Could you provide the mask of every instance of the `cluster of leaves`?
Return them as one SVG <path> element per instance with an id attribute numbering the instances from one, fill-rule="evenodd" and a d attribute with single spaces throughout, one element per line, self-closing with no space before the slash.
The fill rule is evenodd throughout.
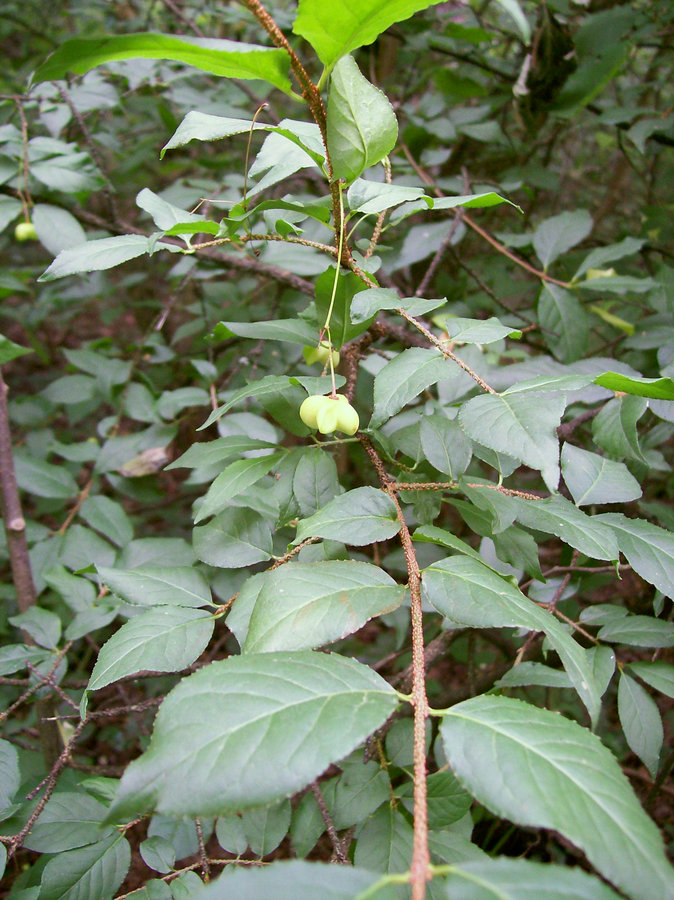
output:
<path id="1" fill-rule="evenodd" d="M 33 38 L 18 43 L 0 107 L 0 224 L 7 263 L 0 272 L 0 460 L 4 519 L 0 682 L 6 738 L 0 742 L 0 808 L 11 900 L 298 898 L 546 898 L 674 897 L 674 882 L 659 824 L 671 842 L 671 752 L 662 749 L 672 723 L 674 554 L 671 459 L 674 420 L 674 270 L 669 266 L 672 112 L 670 3 L 459 3 L 308 0 L 265 8 L 259 3 L 87 3 L 74 39 L 63 39 L 83 5 L 72 0 L 62 22 L 27 21 L 24 4 L 12 3 L 2 29 L 20 22 Z M 357 410 L 361 429 L 353 436 L 315 435 L 298 411 L 307 397 L 339 393 Z"/>

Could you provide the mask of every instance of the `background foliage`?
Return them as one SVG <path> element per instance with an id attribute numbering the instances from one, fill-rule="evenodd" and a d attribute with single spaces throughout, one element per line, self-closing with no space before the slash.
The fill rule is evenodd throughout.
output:
<path id="1" fill-rule="evenodd" d="M 672 666 L 674 357 L 672 9 L 669 2 L 424 2 L 274 2 L 268 19 L 256 1 L 215 3 L 205 0 L 69 0 L 44 13 L 43 3 L 6 1 L 0 26 L 5 65 L 0 77 L 0 452 L 3 502 L 0 786 L 5 895 L 15 900 L 294 898 L 672 897 Z M 358 434 L 318 433 L 298 412 L 308 394 L 328 409 L 337 388 L 361 418 Z"/>

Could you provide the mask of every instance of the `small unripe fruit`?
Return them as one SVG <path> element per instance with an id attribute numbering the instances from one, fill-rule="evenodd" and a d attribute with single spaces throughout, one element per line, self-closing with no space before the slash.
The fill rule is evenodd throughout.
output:
<path id="1" fill-rule="evenodd" d="M 319 395 L 311 395 L 304 400 L 299 411 L 301 419 L 309 428 L 317 430 L 322 434 L 328 434 L 338 431 L 351 435 L 355 434 L 359 427 L 359 419 L 358 414 L 344 395 L 327 396 Z"/>
<path id="2" fill-rule="evenodd" d="M 307 364 L 311 365 L 317 362 L 324 366 L 332 355 L 332 363 L 333 367 L 338 367 L 340 360 L 340 354 L 335 350 L 331 350 L 331 345 L 327 341 L 322 341 L 315 347 L 305 346 L 303 350 L 303 355 Z"/>
<path id="3" fill-rule="evenodd" d="M 14 233 L 15 239 L 20 242 L 31 240 L 37 240 L 38 238 L 35 227 L 32 222 L 28 222 L 24 221 L 17 224 Z"/>

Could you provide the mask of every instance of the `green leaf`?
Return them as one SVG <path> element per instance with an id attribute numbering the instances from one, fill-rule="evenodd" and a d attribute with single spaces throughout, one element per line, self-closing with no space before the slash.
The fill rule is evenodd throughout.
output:
<path id="1" fill-rule="evenodd" d="M 512 496 L 500 492 L 493 483 L 485 479 L 477 478 L 473 476 L 469 481 L 467 477 L 460 478 L 459 487 L 465 495 L 476 507 L 491 514 L 493 521 L 492 529 L 494 537 L 502 535 L 512 525 L 517 513 L 517 508 Z"/>
<path id="2" fill-rule="evenodd" d="M 494 688 L 507 688 L 533 685 L 557 688 L 572 688 L 572 682 L 564 670 L 555 669 L 541 663 L 529 661 L 525 661 L 515 665 L 502 677 L 494 684 Z"/>
<path id="3" fill-rule="evenodd" d="M 155 606 L 166 605 L 188 607 L 200 607 L 212 604 L 210 588 L 204 576 L 197 570 L 191 567 L 140 567 L 130 570 L 97 566 L 98 573 L 102 581 L 116 594 L 129 603 L 142 606 Z"/>
<path id="4" fill-rule="evenodd" d="M 190 111 L 161 151 L 160 158 L 162 158 L 167 150 L 184 145 L 193 140 L 209 141 L 254 131 L 272 132 L 283 136 L 309 154 L 320 168 L 324 160 L 324 156 L 314 150 L 302 140 L 301 134 L 306 126 L 304 122 L 297 123 L 298 127 L 294 129 L 295 123 L 291 120 L 284 119 L 280 126 L 240 119 L 216 116 L 194 111 Z M 261 204 L 258 208 L 279 208 Z M 293 204 L 286 204 L 283 208 L 293 208 Z"/>
<path id="5" fill-rule="evenodd" d="M 416 529 L 413 535 L 413 540 L 416 541 L 434 543 L 455 550 L 457 553 L 464 554 L 473 558 L 482 563 L 482 556 L 468 544 L 448 531 L 433 525 L 427 525 Z"/>
<path id="6" fill-rule="evenodd" d="M 23 212 L 23 208 L 21 202 L 15 198 L 2 195 L 0 198 L 0 232 L 4 230 L 9 224 Z"/>
<path id="7" fill-rule="evenodd" d="M 559 444 L 556 432 L 566 405 L 564 395 L 547 396 L 544 401 L 541 395 L 528 394 L 487 394 L 475 397 L 463 404 L 459 412 L 459 422 L 469 437 L 489 448 L 516 457 L 532 468 L 540 470 L 546 484 L 551 492 L 556 492 L 560 476 L 559 461 Z"/>
<path id="8" fill-rule="evenodd" d="M 283 452 L 278 452 L 265 456 L 238 460 L 226 467 L 214 480 L 199 507 L 195 520 L 195 524 L 213 515 L 221 512 L 232 498 L 238 495 L 254 484 L 267 474 L 283 457 Z"/>
<path id="9" fill-rule="evenodd" d="M 235 870 L 214 881 L 199 894 L 199 900 L 222 900 L 226 896 L 234 897 L 238 900 L 261 900 L 265 898 L 286 896 L 298 900 L 316 900 L 317 896 L 330 900 L 354 900 L 380 880 L 379 874 L 350 866 L 339 866 L 301 860 L 285 860 L 274 862 L 261 868 L 245 867 L 231 867 Z M 376 890 L 372 900 L 397 900 L 398 895 L 390 889 Z"/>
<path id="10" fill-rule="evenodd" d="M 486 192 L 484 193 L 453 196 L 437 198 L 432 198 L 432 209 L 437 210 L 445 210 L 458 207 L 473 208 L 484 208 L 507 203 L 522 212 L 521 208 L 504 197 L 494 192 Z"/>
<path id="11" fill-rule="evenodd" d="M 244 833 L 241 818 L 235 814 L 228 816 L 222 816 L 217 819 L 215 830 L 218 842 L 223 849 L 240 857 L 246 850 L 248 846 L 248 841 Z"/>
<path id="12" fill-rule="evenodd" d="M 298 463 L 293 476 L 293 493 L 299 505 L 301 514 L 308 517 L 314 514 L 332 500 L 341 491 L 336 464 L 332 456 L 328 453 L 319 449 L 315 449 L 303 455 Z"/>
<path id="13" fill-rule="evenodd" d="M 177 459 L 164 468 L 167 470 L 184 467 L 189 468 L 209 467 L 222 462 L 226 459 L 233 456 L 240 456 L 248 451 L 262 449 L 273 449 L 275 445 L 263 440 L 249 437 L 245 435 L 231 435 L 224 438 L 194 444 Z"/>
<path id="14" fill-rule="evenodd" d="M 300 0 L 296 19 L 293 25 L 293 32 L 309 42 L 328 71 L 346 54 L 371 43 L 391 25 L 433 5 L 441 0 L 365 0 L 358 4 L 345 4 L 337 0 Z"/>
<path id="15" fill-rule="evenodd" d="M 41 900 L 92 900 L 93 896 L 100 900 L 110 900 L 128 872 L 131 858 L 130 844 L 121 834 L 116 833 L 109 837 L 85 847 L 61 853 L 49 860 L 43 870 L 39 896 Z"/>
<path id="16" fill-rule="evenodd" d="M 61 251 L 52 263 L 39 278 L 39 282 L 50 281 L 70 275 L 108 269 L 157 250 L 167 250 L 171 252 L 182 252 L 177 245 L 156 241 L 143 235 L 131 234 L 93 240 Z"/>
<path id="17" fill-rule="evenodd" d="M 600 696 L 592 670 L 582 649 L 551 614 L 541 609 L 514 586 L 483 563 L 470 557 L 456 555 L 434 563 L 423 572 L 422 582 L 425 598 L 442 614 L 460 625 L 478 627 L 522 627 L 532 631 L 543 631 L 559 655 L 565 669 L 594 722 L 600 712 Z"/>
<path id="18" fill-rule="evenodd" d="M 346 195 L 350 211 L 368 215 L 377 214 L 402 203 L 418 199 L 424 195 L 424 189 L 420 187 L 413 187 L 381 182 L 374 182 L 359 178 L 353 182 Z M 432 201 L 426 197 L 429 207 Z"/>
<path id="19" fill-rule="evenodd" d="M 195 224 L 203 231 L 205 226 L 216 223 L 208 223 L 205 217 L 200 214 L 194 214 L 180 208 L 162 198 L 148 188 L 144 188 L 136 195 L 136 205 L 151 216 L 156 227 L 164 231 L 168 231 L 178 225 Z"/>
<path id="20" fill-rule="evenodd" d="M 522 826 L 554 829 L 584 851 L 590 862 L 599 872 L 634 899 L 674 896 L 674 874 L 665 856 L 659 831 L 640 805 L 613 755 L 592 733 L 559 715 L 510 698 L 485 695 L 457 704 L 447 711 L 440 727 L 444 748 L 451 768 L 471 793 L 495 814 Z"/>
<path id="21" fill-rule="evenodd" d="M 642 662 L 638 661 L 629 663 L 629 670 L 640 677 L 644 681 L 652 687 L 670 697 L 674 697 L 674 666 L 668 663 L 659 661 L 653 662 Z"/>
<path id="22" fill-rule="evenodd" d="M 628 394 L 664 400 L 674 400 L 674 380 L 668 377 L 654 378 L 633 377 L 613 372 L 606 372 L 594 378 L 594 383 L 613 391 L 620 391 Z"/>
<path id="23" fill-rule="evenodd" d="M 355 751 L 352 755 L 340 764 L 343 773 L 335 782 L 334 802 L 329 803 L 335 827 L 339 830 L 361 823 L 382 804 L 390 800 L 392 787 L 389 775 L 379 762 L 369 761 L 365 763 L 359 751 Z"/>
<path id="24" fill-rule="evenodd" d="M 341 271 L 338 283 L 333 303 L 332 294 L 335 276 L 335 267 L 331 266 L 316 279 L 316 313 L 321 326 L 326 319 L 329 310 L 332 303 L 332 312 L 330 319 L 330 334 L 334 347 L 339 350 L 343 344 L 364 332 L 370 324 L 370 320 L 351 323 L 350 310 L 353 296 L 362 289 L 362 281 L 353 273 Z M 317 342 L 317 335 L 315 331 L 309 343 L 315 346 Z"/>
<path id="25" fill-rule="evenodd" d="M 335 179 L 344 179 L 349 185 L 368 168 L 375 165 L 390 153 L 397 141 L 398 127 L 394 111 L 386 96 L 363 76 L 353 58 L 345 55 L 334 67 L 331 77 L 327 109 L 327 144 Z"/>
<path id="26" fill-rule="evenodd" d="M 10 806 L 17 791 L 20 785 L 21 779 L 19 767 L 19 759 L 17 750 L 12 744 L 4 740 L 0 740 L 0 811 Z"/>
<path id="27" fill-rule="evenodd" d="M 374 379 L 374 411 L 369 424 L 371 428 L 377 428 L 398 412 L 411 400 L 427 388 L 439 381 L 451 377 L 454 373 L 453 364 L 437 351 L 432 349 L 410 348 L 401 352 L 382 368 Z"/>
<path id="28" fill-rule="evenodd" d="M 272 554 L 272 535 L 269 523 L 258 512 L 243 507 L 230 510 L 219 515 L 206 525 L 193 529 L 194 550 L 200 560 L 210 565 L 222 568 L 240 568 L 269 559 Z"/>
<path id="29" fill-rule="evenodd" d="M 42 853 L 59 853 L 95 843 L 110 836 L 113 830 L 109 828 L 101 830 L 100 825 L 108 808 L 85 792 L 62 791 L 54 794 L 47 804 L 24 842 L 27 849 Z"/>
<path id="30" fill-rule="evenodd" d="M 266 173 L 248 190 L 248 198 L 259 193 L 302 169 L 315 167 L 318 159 L 320 171 L 324 170 L 325 149 L 318 126 L 314 123 L 285 119 L 280 122 L 280 127 L 289 129 L 301 142 L 301 146 L 297 143 L 293 146 L 287 140 L 288 135 L 281 133 L 272 133 L 268 135 L 249 170 L 249 176 L 254 177 Z"/>
<path id="31" fill-rule="evenodd" d="M 15 343 L 0 333 L 0 366 L 22 356 L 33 352 L 33 350 L 21 346 Z"/>
<path id="32" fill-rule="evenodd" d="M 593 222 L 587 210 L 577 210 L 572 212 L 565 212 L 544 221 L 535 231 L 533 237 L 533 245 L 536 252 L 545 269 L 559 257 L 588 236 L 593 228 Z"/>
<path id="33" fill-rule="evenodd" d="M 624 618 L 613 620 L 602 626 L 597 636 L 600 640 L 636 646 L 653 647 L 669 647 L 674 646 L 674 624 L 651 616 L 639 615 L 631 615 Z"/>
<path id="34" fill-rule="evenodd" d="M 35 666 L 49 659 L 51 655 L 49 652 L 30 645 L 18 643 L 16 644 L 8 644 L 0 648 L 0 675 L 9 675 L 26 668 L 28 663 Z M 0 809 L 4 808 L 0 805 Z"/>
<path id="35" fill-rule="evenodd" d="M 370 319 L 381 309 L 403 309 L 415 316 L 422 315 L 446 303 L 446 298 L 438 299 L 427 299 L 414 297 L 402 298 L 396 290 L 388 288 L 370 288 L 365 290 L 360 290 L 353 296 L 350 309 L 351 322 L 360 323 Z"/>
<path id="36" fill-rule="evenodd" d="M 525 44 L 528 45 L 531 39 L 531 27 L 524 13 L 518 0 L 496 0 L 499 4 L 512 19 L 516 25 Z"/>
<path id="37" fill-rule="evenodd" d="M 523 859 L 499 857 L 478 860 L 462 861 L 452 867 L 450 875 L 440 881 L 444 893 L 437 896 L 451 900 L 618 900 L 618 895 L 602 882 L 577 867 L 573 868 Z"/>
<path id="38" fill-rule="evenodd" d="M 461 429 L 457 421 L 448 419 L 442 415 L 422 416 L 420 431 L 420 438 L 423 451 L 426 458 L 434 467 L 454 480 L 464 473 L 468 466 L 472 455 L 472 448 L 470 442 Z"/>
<path id="39" fill-rule="evenodd" d="M 292 93 L 288 75 L 290 61 L 286 51 L 231 41 L 170 36 L 153 33 L 138 33 L 90 39 L 75 39 L 64 41 L 33 74 L 32 83 L 64 79 L 69 73 L 83 75 L 95 67 L 110 61 L 139 58 L 160 59 L 184 63 L 215 75 L 243 79 L 258 79 L 266 81 L 288 94 Z"/>
<path id="40" fill-rule="evenodd" d="M 563 478 L 577 506 L 623 502 L 629 502 L 642 496 L 641 487 L 624 464 L 582 449 L 565 442 L 562 448 L 561 458 Z"/>
<path id="41" fill-rule="evenodd" d="M 640 447 L 637 427 L 637 423 L 647 409 L 647 401 L 641 397 L 628 395 L 612 399 L 601 408 L 597 416 L 593 419 L 592 428 L 593 437 L 597 444 L 613 456 L 634 459 L 647 462 Z"/>
<path id="42" fill-rule="evenodd" d="M 36 204 L 32 210 L 32 220 L 41 243 L 51 254 L 56 255 L 63 250 L 86 242 L 86 234 L 77 219 L 68 211 L 59 207 L 47 204 Z"/>
<path id="43" fill-rule="evenodd" d="M 136 616 L 123 625 L 101 648 L 86 691 L 97 690 L 126 676 L 141 671 L 175 672 L 184 669 L 197 659 L 207 645 L 213 632 L 214 622 L 212 615 L 202 610 L 180 607 L 163 606 L 151 609 Z"/>
<path id="44" fill-rule="evenodd" d="M 461 820 L 468 812 L 472 804 L 472 799 L 469 793 L 463 788 L 454 774 L 449 771 L 439 771 L 427 776 L 427 792 L 429 829 L 434 830 L 446 828 Z M 414 805 L 413 800 L 414 786 L 412 781 L 408 780 L 396 789 L 396 793 L 409 813 L 413 814 Z"/>
<path id="45" fill-rule="evenodd" d="M 403 873 L 409 870 L 412 857 L 413 839 L 413 829 L 400 810 L 394 807 L 390 802 L 381 806 L 365 823 L 359 834 L 354 855 L 354 864 L 363 868 L 386 873 Z"/>
<path id="46" fill-rule="evenodd" d="M 55 613 L 37 606 L 31 606 L 24 612 L 8 618 L 9 623 L 29 634 L 38 645 L 50 650 L 56 649 L 61 635 L 61 621 Z"/>
<path id="47" fill-rule="evenodd" d="M 395 583 L 391 577 L 378 567 L 362 562 L 340 560 L 286 565 L 268 574 L 253 608 L 243 653 L 312 649 L 342 638 L 354 632 L 372 618 L 396 609 L 402 602 L 404 587 Z"/>
<path id="48" fill-rule="evenodd" d="M 624 554 L 632 567 L 640 576 L 663 592 L 666 596 L 674 596 L 674 534 L 646 521 L 639 519 L 629 519 L 620 513 L 606 513 L 595 518 L 607 525 L 614 531 L 620 551 Z"/>
<path id="49" fill-rule="evenodd" d="M 555 496 L 538 501 L 534 501 L 518 498 L 512 498 L 518 509 L 517 520 L 526 527 L 556 535 L 568 544 L 591 558 L 609 560 L 613 561 L 618 559 L 618 542 L 607 526 L 606 516 L 588 516 L 563 497 Z"/>
<path id="50" fill-rule="evenodd" d="M 452 342 L 463 343 L 472 343 L 487 344 L 495 342 L 507 337 L 517 338 L 521 337 L 521 331 L 502 324 L 498 318 L 492 317 L 484 320 L 467 318 L 445 316 L 440 318 L 449 338 Z"/>
<path id="51" fill-rule="evenodd" d="M 588 278 L 575 284 L 579 290 L 598 292 L 605 292 L 621 294 L 632 293 L 644 293 L 651 290 L 657 286 L 657 282 L 650 278 L 641 278 L 622 275 L 609 275 L 611 276 Z M 592 306 L 593 311 L 597 311 L 597 307 Z"/>
<path id="52" fill-rule="evenodd" d="M 225 404 L 213 411 L 205 422 L 196 430 L 203 430 L 219 419 L 234 406 L 242 400 L 251 397 L 258 397 L 266 394 L 273 395 L 279 390 L 289 386 L 291 382 L 289 376 L 276 376 L 270 375 L 253 382 L 236 391 Z M 312 329 L 311 335 L 315 334 Z"/>
<path id="53" fill-rule="evenodd" d="M 17 483 L 20 488 L 36 496 L 64 500 L 76 496 L 79 490 L 76 481 L 65 466 L 48 463 L 19 451 L 14 453 L 14 461 Z"/>
<path id="54" fill-rule="evenodd" d="M 555 357 L 563 363 L 570 363 L 582 358 L 587 351 L 589 326 L 588 316 L 583 306 L 572 293 L 557 285 L 544 281 L 538 300 L 538 315 L 545 342 Z"/>
<path id="55" fill-rule="evenodd" d="M 590 269 L 601 269 L 605 264 L 638 252 L 646 240 L 628 237 L 618 243 L 596 249 L 590 252 L 581 265 L 573 277 L 573 281 L 577 281 Z"/>
<path id="56" fill-rule="evenodd" d="M 527 379 L 512 385 L 503 393 L 507 395 L 511 394 L 529 392 L 540 392 L 575 391 L 583 388 L 592 383 L 592 375 L 576 374 L 572 375 L 543 375 Z"/>
<path id="57" fill-rule="evenodd" d="M 82 505 L 79 511 L 80 517 L 91 527 L 103 534 L 110 540 L 120 547 L 126 546 L 133 538 L 133 526 L 121 504 L 103 495 L 99 495 L 92 497 L 88 497 Z"/>
<path id="58" fill-rule="evenodd" d="M 170 815 L 215 815 L 273 802 L 291 795 L 319 776 L 329 764 L 346 756 L 385 721 L 397 706 L 397 694 L 379 675 L 360 663 L 334 655 L 309 652 L 249 654 L 212 663 L 185 679 L 167 695 L 158 713 L 149 750 L 126 768 L 109 819 L 116 822 L 151 807 Z"/>
<path id="59" fill-rule="evenodd" d="M 141 843 L 139 848 L 141 856 L 146 865 L 155 871 L 165 874 L 171 871 L 174 867 L 176 856 L 176 851 L 172 844 L 165 838 L 159 835 L 155 835 L 145 840 Z"/>
<path id="60" fill-rule="evenodd" d="M 396 506 L 391 498 L 381 490 L 373 487 L 365 486 L 347 492 L 336 497 L 310 517 L 299 521 L 295 543 L 299 543 L 307 537 L 318 537 L 340 541 L 355 546 L 361 546 L 393 537 L 400 529 L 400 523 L 397 518 Z"/>
<path id="61" fill-rule="evenodd" d="M 618 688 L 618 709 L 620 721 L 628 746 L 642 761 L 649 771 L 653 780 L 657 775 L 664 736 L 662 721 L 657 705 L 644 688 L 622 671 Z"/>
<path id="62" fill-rule="evenodd" d="M 289 802 L 286 800 L 279 804 L 243 811 L 241 818 L 244 833 L 251 850 L 255 855 L 260 857 L 265 856 L 274 851 L 288 831 L 290 826 L 291 812 Z"/>
<path id="63" fill-rule="evenodd" d="M 226 340 L 235 335 L 254 339 L 271 340 L 300 344 L 311 343 L 317 341 L 317 329 L 307 322 L 299 318 L 283 320 L 270 320 L 258 322 L 242 322 L 224 321 L 219 323 L 214 330 L 214 339 L 219 340 Z M 266 376 L 269 378 L 278 376 Z"/>

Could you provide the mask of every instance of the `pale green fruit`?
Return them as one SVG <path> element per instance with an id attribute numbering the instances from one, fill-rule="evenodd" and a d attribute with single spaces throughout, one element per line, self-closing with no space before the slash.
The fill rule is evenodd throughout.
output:
<path id="1" fill-rule="evenodd" d="M 326 398 L 321 395 L 311 395 L 306 398 L 300 406 L 299 415 L 305 425 L 314 430 L 318 429 L 317 420 L 317 414 L 319 410 L 323 405 Z"/>
<path id="2" fill-rule="evenodd" d="M 340 431 L 348 435 L 355 434 L 359 426 L 359 418 L 357 413 L 344 395 L 329 396 L 311 395 L 304 400 L 299 411 L 302 421 L 310 428 L 317 430 L 322 434 L 330 434 L 336 431 Z"/>
<path id="3" fill-rule="evenodd" d="M 32 222 L 25 222 L 25 221 L 17 224 L 15 228 L 14 235 L 16 240 L 21 242 L 29 240 L 37 240 L 38 238 L 35 227 Z"/>

